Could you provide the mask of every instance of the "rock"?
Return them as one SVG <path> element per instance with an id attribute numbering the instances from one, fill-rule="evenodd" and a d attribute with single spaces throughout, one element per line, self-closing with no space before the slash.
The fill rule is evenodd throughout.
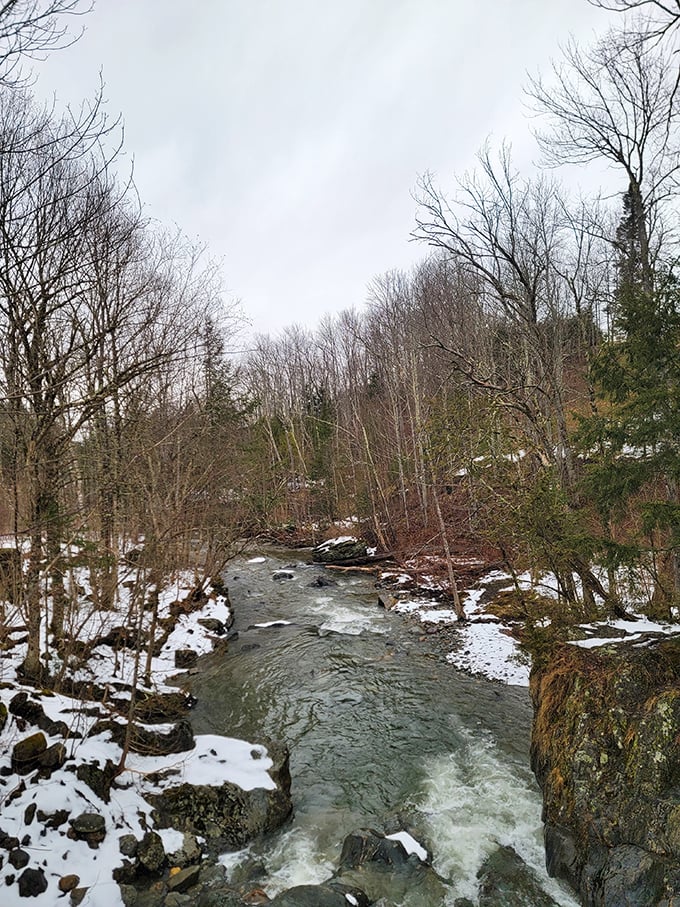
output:
<path id="1" fill-rule="evenodd" d="M 366 863 L 373 862 L 382 863 L 394 867 L 401 867 L 405 865 L 409 857 L 403 845 L 398 841 L 388 839 L 371 829 L 362 829 L 347 836 L 344 841 L 339 863 L 339 872 L 349 869 L 355 869 Z"/>
<path id="2" fill-rule="evenodd" d="M 80 881 L 80 877 L 74 874 L 70 874 L 60 878 L 58 885 L 59 890 L 64 893 L 70 892 L 77 887 Z"/>
<path id="3" fill-rule="evenodd" d="M 46 772 L 49 773 L 62 767 L 66 761 L 67 755 L 66 747 L 61 743 L 54 743 L 47 748 L 38 758 L 40 768 Z"/>
<path id="4" fill-rule="evenodd" d="M 680 696 L 680 638 L 672 637 L 646 641 L 644 645 L 623 642 L 587 650 L 569 645 L 557 647 L 550 658 L 537 661 L 531 676 L 531 690 L 535 711 L 531 748 L 532 766 L 543 792 L 547 867 L 550 873 L 567 882 L 578 892 L 584 907 L 672 907 L 680 866 Z"/>
<path id="5" fill-rule="evenodd" d="M 66 822 L 70 814 L 68 810 L 58 810 L 52 813 L 46 813 L 39 809 L 38 808 L 37 813 L 38 820 L 47 828 L 52 829 L 58 828 Z"/>
<path id="6" fill-rule="evenodd" d="M 80 887 L 72 890 L 70 896 L 71 907 L 77 907 L 81 904 L 85 897 L 88 891 L 88 887 Z"/>
<path id="7" fill-rule="evenodd" d="M 133 858 L 136 856 L 139 842 L 133 834 L 125 834 L 120 837 L 119 842 L 119 850 L 122 855 L 128 857 Z"/>
<path id="8" fill-rule="evenodd" d="M 479 885 L 479 907 L 496 907 L 501 904 L 505 907 L 525 907 L 529 904 L 533 907 L 559 907 L 559 905 L 542 890 L 538 881 L 534 874 L 514 850 L 509 847 L 498 847 L 484 862 L 478 873 Z"/>
<path id="9" fill-rule="evenodd" d="M 198 883 L 200 872 L 200 866 L 191 866 L 183 869 L 169 877 L 167 884 L 168 889 L 173 892 L 183 893 Z"/>
<path id="10" fill-rule="evenodd" d="M 210 632 L 220 636 L 225 635 L 227 631 L 227 627 L 221 620 L 214 618 L 198 618 L 197 623 L 202 626 Z"/>
<path id="11" fill-rule="evenodd" d="M 280 827 L 291 813 L 290 780 L 287 749 L 282 745 L 268 743 L 268 753 L 274 764 L 268 772 L 278 787 L 272 790 L 257 788 L 246 792 L 229 781 L 220 786 L 182 784 L 155 794 L 149 793 L 144 796 L 154 806 L 153 818 L 157 827 L 174 827 L 205 838 L 207 848 L 212 854 L 241 848 L 255 837 Z"/>
<path id="12" fill-rule="evenodd" d="M 47 742 L 45 736 L 42 732 L 38 732 L 18 742 L 14 747 L 12 753 L 11 762 L 13 771 L 19 774 L 27 774 L 39 767 L 39 757 L 47 750 Z"/>
<path id="13" fill-rule="evenodd" d="M 16 869 L 21 869 L 28 865 L 30 859 L 29 855 L 26 851 L 17 848 L 17 849 L 11 851 L 8 858 L 10 864 Z"/>
<path id="14" fill-rule="evenodd" d="M 81 840 L 86 841 L 91 848 L 95 848 L 104 840 L 106 833 L 106 826 L 104 818 L 101 815 L 93 813 L 83 813 L 75 818 L 69 820 L 74 836 L 77 840 Z"/>
<path id="15" fill-rule="evenodd" d="M 314 548 L 312 552 L 312 560 L 317 563 L 340 564 L 346 561 L 363 560 L 368 556 L 367 545 L 354 537 L 346 537 L 341 539 L 331 539 Z"/>
<path id="16" fill-rule="evenodd" d="M 338 884 L 325 883 L 321 885 L 304 885 L 294 887 L 277 895 L 271 902 L 271 907 L 348 907 L 352 902 L 345 895 L 350 895 L 356 903 L 356 907 L 369 907 L 371 902 L 363 891 L 350 886 L 345 886 Z"/>
<path id="17" fill-rule="evenodd" d="M 379 592 L 378 597 L 378 602 L 381 607 L 387 611 L 392 610 L 399 600 L 393 595 L 389 593 L 385 592 Z"/>
<path id="18" fill-rule="evenodd" d="M 18 878 L 19 894 L 22 897 L 35 897 L 44 892 L 48 886 L 47 880 L 42 869 L 27 868 Z"/>
<path id="19" fill-rule="evenodd" d="M 31 824 L 34 820 L 37 808 L 37 804 L 34 802 L 29 804 L 26 808 L 24 812 L 24 825 L 27 826 Z"/>
<path id="20" fill-rule="evenodd" d="M 327 577 L 322 574 L 320 574 L 313 580 L 308 584 L 309 587 L 316 588 L 322 588 L 332 586 L 337 584 L 333 580 Z"/>
<path id="21" fill-rule="evenodd" d="M 155 873 L 160 871 L 166 862 L 166 856 L 161 837 L 157 832 L 149 831 L 144 836 L 138 846 L 136 855 L 139 865 L 148 872 Z"/>
<path id="22" fill-rule="evenodd" d="M 194 907 L 195 901 L 192 896 L 187 895 L 176 892 L 169 892 L 164 901 L 164 907 Z"/>
<path id="23" fill-rule="evenodd" d="M 104 768 L 100 768 L 98 762 L 88 763 L 82 763 L 77 766 L 76 775 L 79 780 L 84 783 L 102 800 L 107 804 L 110 800 L 110 790 L 112 782 L 118 772 L 118 768 L 112 761 L 107 759 Z"/>
<path id="24" fill-rule="evenodd" d="M 182 669 L 188 669 L 194 667 L 198 659 L 198 654 L 195 650 L 188 648 L 183 649 L 179 649 L 175 651 L 175 667 Z"/>
<path id="25" fill-rule="evenodd" d="M 294 578 L 294 574 L 291 570 L 281 569 L 273 572 L 272 579 L 276 581 L 280 581 L 289 580 Z"/>
<path id="26" fill-rule="evenodd" d="M 188 751 L 194 748 L 195 744 L 193 733 L 190 723 L 185 720 L 180 720 L 169 732 L 151 731 L 139 725 L 133 725 L 130 732 L 129 746 L 132 751 L 146 755 L 166 755 Z M 122 747 L 125 741 L 127 725 L 111 720 L 97 721 L 90 731 L 90 736 L 94 736 L 100 733 L 109 732 L 113 741 Z"/>
<path id="27" fill-rule="evenodd" d="M 184 833 L 182 848 L 170 856 L 170 861 L 177 867 L 184 868 L 192 864 L 198 863 L 202 858 L 202 850 L 195 836 L 188 833 Z"/>
<path id="28" fill-rule="evenodd" d="M 65 738 L 79 736 L 71 732 L 69 726 L 63 721 L 54 721 L 46 715 L 42 706 L 34 700 L 29 698 L 28 692 L 22 691 L 14 696 L 10 702 L 9 713 L 22 718 L 41 729 L 50 736 L 61 736 Z"/>
<path id="29" fill-rule="evenodd" d="M 143 694 L 138 692 L 138 700 L 135 707 L 135 715 L 138 720 L 145 723 L 164 723 L 176 721 L 185 717 L 195 701 L 190 695 L 179 692 L 161 694 L 157 693 Z"/>
<path id="30" fill-rule="evenodd" d="M 8 711 L 7 707 L 4 703 L 0 702 L 0 733 L 4 729 L 8 716 Z"/>

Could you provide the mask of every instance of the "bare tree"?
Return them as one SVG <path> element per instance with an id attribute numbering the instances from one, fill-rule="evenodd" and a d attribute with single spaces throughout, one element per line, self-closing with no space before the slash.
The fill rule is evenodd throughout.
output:
<path id="1" fill-rule="evenodd" d="M 22 81 L 21 64 L 27 59 L 41 59 L 49 52 L 66 47 L 73 43 L 79 37 L 70 35 L 64 18 L 83 15 L 91 10 L 93 3 L 80 0 L 4 0 L 0 5 L 0 85 L 15 85 Z"/>
<path id="2" fill-rule="evenodd" d="M 678 112 L 675 101 L 675 86 L 668 55 L 660 47 L 652 51 L 636 41 L 630 42 L 626 34 L 612 31 L 591 50 L 583 51 L 572 40 L 564 50 L 564 61 L 554 66 L 553 78 L 549 83 L 539 76 L 531 80 L 528 94 L 536 111 L 548 119 L 548 129 L 536 135 L 549 165 L 580 164 L 605 160 L 621 170 L 626 180 L 626 191 L 630 201 L 631 219 L 635 226 L 640 253 L 643 282 L 650 289 L 653 283 L 655 244 L 654 234 L 662 203 L 675 193 L 680 165 L 677 142 Z"/>

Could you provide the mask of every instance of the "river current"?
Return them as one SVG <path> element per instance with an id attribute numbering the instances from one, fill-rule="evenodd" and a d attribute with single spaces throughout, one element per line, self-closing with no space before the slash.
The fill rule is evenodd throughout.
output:
<path id="1" fill-rule="evenodd" d="M 300 560 L 300 552 L 266 551 L 265 556 L 234 560 L 225 575 L 236 617 L 237 638 L 230 642 L 228 653 L 205 658 L 191 685 L 199 701 L 192 722 L 197 733 L 215 733 L 257 741 L 267 737 L 285 741 L 290 749 L 294 819 L 263 846 L 224 860 L 234 874 L 244 861 L 261 863 L 263 876 L 256 881 L 271 896 L 293 885 L 319 883 L 333 874 L 345 835 L 361 827 L 406 828 L 432 852 L 434 868 L 450 882 L 450 900 L 431 902 L 422 894 L 402 897 L 403 905 L 439 907 L 465 895 L 476 903 L 477 873 L 486 856 L 499 845 L 511 845 L 538 876 L 544 889 L 563 907 L 573 907 L 577 903 L 545 874 L 541 819 L 541 799 L 529 766 L 528 752 L 531 709 L 527 690 L 471 678 L 444 664 L 406 619 L 379 607 L 371 576 L 331 573 Z M 333 585 L 317 586 L 328 578 Z"/>

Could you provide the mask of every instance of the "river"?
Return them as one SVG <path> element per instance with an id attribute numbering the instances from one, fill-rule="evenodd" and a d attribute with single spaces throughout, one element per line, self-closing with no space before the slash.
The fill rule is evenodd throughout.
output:
<path id="1" fill-rule="evenodd" d="M 289 886 L 321 882 L 334 871 L 344 836 L 360 827 L 406 828 L 432 851 L 434 868 L 450 882 L 451 899 L 431 904 L 424 896 L 402 902 L 434 907 L 465 895 L 476 902 L 477 873 L 485 857 L 499 844 L 511 845 L 536 872 L 545 888 L 562 907 L 573 907 L 576 902 L 544 874 L 540 796 L 529 766 L 528 747 L 531 713 L 528 691 L 471 678 L 444 664 L 408 620 L 379 608 L 372 578 L 357 574 L 333 575 L 300 560 L 300 552 L 267 551 L 265 556 L 235 560 L 225 575 L 235 612 L 238 637 L 230 642 L 228 654 L 208 656 L 191 685 L 198 701 L 192 722 L 197 733 L 215 733 L 257 741 L 267 737 L 285 741 L 289 746 L 295 816 L 291 824 L 262 847 L 225 860 L 234 873 L 240 863 L 258 861 L 262 868 L 257 882 L 272 896 Z M 291 576 L 273 578 L 281 569 Z M 327 577 L 334 584 L 318 587 Z"/>

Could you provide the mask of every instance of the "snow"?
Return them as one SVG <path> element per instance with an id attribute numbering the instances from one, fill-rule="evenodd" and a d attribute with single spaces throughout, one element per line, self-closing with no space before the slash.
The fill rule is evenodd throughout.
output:
<path id="1" fill-rule="evenodd" d="M 447 656 L 447 661 L 456 667 L 474 674 L 481 674 L 490 679 L 509 684 L 528 686 L 529 680 L 529 666 L 518 662 L 519 651 L 516 640 L 507 634 L 507 630 L 499 624 L 490 624 L 472 623 L 462 627 L 460 631 L 461 636 L 460 649 L 450 652 Z"/>
<path id="2" fill-rule="evenodd" d="M 38 702 L 50 720 L 66 722 L 72 735 L 68 740 L 45 734 L 47 745 L 65 744 L 67 759 L 63 768 L 53 770 L 50 777 L 38 779 L 35 774 L 22 776 L 10 772 L 10 756 L 15 743 L 38 730 L 32 724 L 25 725 L 10 714 L 0 737 L 0 799 L 3 804 L 0 825 L 4 833 L 23 840 L 25 835 L 31 836 L 25 847 L 30 856 L 29 867 L 42 868 L 48 883 L 47 890 L 30 901 L 37 907 L 51 907 L 63 899 L 57 887 L 60 878 L 68 873 L 79 876 L 79 887 L 88 888 L 82 904 L 86 907 L 123 907 L 119 886 L 112 880 L 111 871 L 122 862 L 118 839 L 126 833 L 141 839 L 147 829 L 153 829 L 152 808 L 144 796 L 182 783 L 218 786 L 230 781 L 244 790 L 273 790 L 276 786 L 268 771 L 273 765 L 265 747 L 236 739 L 210 735 L 196 736 L 194 748 L 187 752 L 157 757 L 128 753 L 124 768 L 112 784 L 110 802 L 103 802 L 88 785 L 76 778 L 75 765 L 121 763 L 122 751 L 107 731 L 88 737 L 97 719 L 113 717 L 101 704 L 26 687 L 17 681 L 17 668 L 24 656 L 25 646 L 20 643 L 0 654 L 0 677 L 5 684 L 0 697 L 6 706 L 18 692 L 26 692 L 31 701 Z M 200 654 L 211 652 L 216 639 L 198 620 L 212 617 L 226 624 L 230 617 L 229 601 L 206 585 L 207 599 L 189 613 L 181 613 L 159 656 L 151 659 L 152 692 L 178 691 L 170 679 L 179 673 L 174 661 L 175 650 L 189 647 Z M 78 679 L 94 681 L 117 699 L 130 699 L 122 684 L 132 681 L 135 665 L 134 653 L 124 647 L 116 655 L 109 645 L 98 645 L 77 673 Z M 134 570 L 122 570 L 116 609 L 100 613 L 85 598 L 77 618 L 77 637 L 82 641 L 94 640 L 120 626 L 130 626 L 130 590 L 122 581 L 133 581 Z M 50 829 L 39 816 L 27 824 L 26 809 L 33 805 L 47 816 L 66 809 L 71 819 L 86 811 L 100 815 L 105 820 L 106 836 L 96 849 L 67 837 L 68 821 Z M 195 575 L 184 572 L 158 592 L 158 618 L 170 618 L 172 604 L 185 598 L 195 589 Z M 7 886 L 7 876 L 19 874 L 7 861 L 0 868 L 0 903 L 7 906 L 20 902 L 16 885 Z M 183 833 L 178 829 L 159 829 L 167 853 L 175 852 L 183 846 Z M 86 571 L 74 569 L 70 579 L 73 587 L 90 592 Z M 172 723 L 141 726 L 164 734 L 173 727 Z M 137 617 L 145 629 L 150 628 L 151 613 L 144 611 Z"/>
<path id="3" fill-rule="evenodd" d="M 387 839 L 392 840 L 399 841 L 409 855 L 415 854 L 421 862 L 427 862 L 428 856 L 426 849 L 414 838 L 407 831 L 401 831 L 396 833 L 386 836 Z"/>
<path id="4" fill-rule="evenodd" d="M 274 620 L 272 621 L 252 624 L 254 628 L 262 628 L 281 627 L 291 625 L 291 622 L 286 620 Z"/>
<path id="5" fill-rule="evenodd" d="M 247 562 L 249 564 L 259 564 L 264 563 L 266 562 L 266 558 L 261 556 L 260 556 L 249 559 Z"/>

